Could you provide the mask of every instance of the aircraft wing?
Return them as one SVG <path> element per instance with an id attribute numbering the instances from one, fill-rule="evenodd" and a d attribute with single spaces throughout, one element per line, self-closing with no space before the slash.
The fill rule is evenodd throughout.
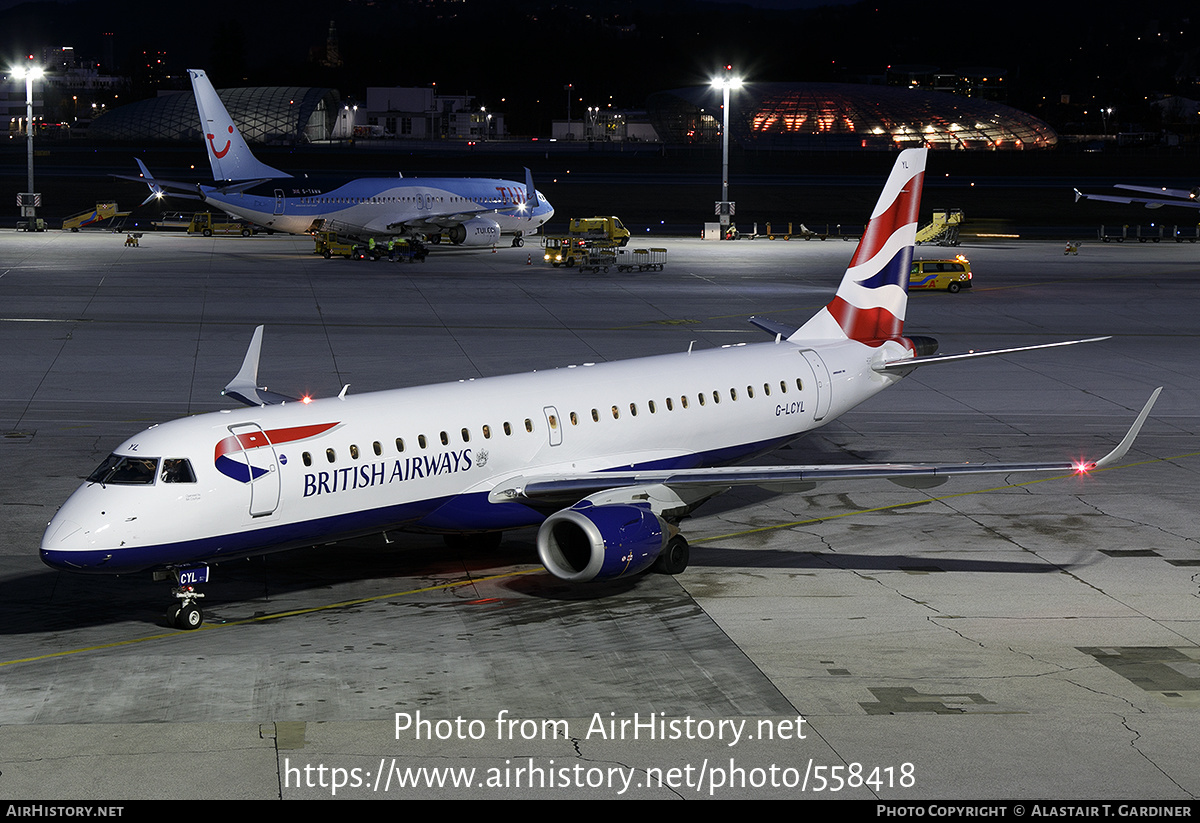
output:
<path id="1" fill-rule="evenodd" d="M 525 210 L 524 204 L 512 204 L 507 206 L 495 207 L 480 207 L 476 209 L 461 209 L 440 213 L 431 213 L 418 218 L 401 220 L 387 224 L 387 229 L 392 230 L 400 229 L 421 230 L 434 229 L 438 230 L 450 228 L 475 218 L 495 214 L 506 214 L 519 213 Z"/>
<path id="2" fill-rule="evenodd" d="M 1118 446 L 1097 461 L 1083 460 L 1019 463 L 907 464 L 861 464 L 814 466 L 747 466 L 659 471 L 595 472 L 547 476 L 515 477 L 497 485 L 489 494 L 489 502 L 524 502 L 533 506 L 559 507 L 587 499 L 596 505 L 614 502 L 645 502 L 658 514 L 684 513 L 705 500 L 735 486 L 757 486 L 780 492 L 805 491 L 825 482 L 885 479 L 904 487 L 918 489 L 938 486 L 955 476 L 986 474 L 1010 474 L 1034 472 L 1067 472 L 1083 474 L 1114 464 L 1124 457 L 1139 433 L 1161 392 L 1160 387 L 1154 391 Z"/>
<path id="3" fill-rule="evenodd" d="M 524 203 L 517 203 L 496 207 L 481 206 L 471 209 L 460 209 L 448 212 L 424 215 L 417 219 L 400 220 L 386 225 L 389 230 L 403 229 L 418 230 L 451 228 L 474 218 L 491 214 L 506 214 L 531 212 L 539 203 L 530 168 L 525 168 L 526 182 L 525 180 L 526 198 Z"/>
<path id="4" fill-rule="evenodd" d="M 1075 188 L 1076 202 L 1085 199 L 1124 204 L 1140 203 L 1151 209 L 1159 208 L 1166 205 L 1190 208 L 1200 208 L 1200 189 L 1185 190 L 1160 187 L 1148 187 L 1128 185 L 1118 185 L 1114 188 L 1135 192 L 1135 194 L 1098 194 L 1084 193 Z"/>

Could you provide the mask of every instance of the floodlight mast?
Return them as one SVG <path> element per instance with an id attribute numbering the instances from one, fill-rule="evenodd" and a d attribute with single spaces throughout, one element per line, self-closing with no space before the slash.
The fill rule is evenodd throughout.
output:
<path id="1" fill-rule="evenodd" d="M 27 147 L 27 197 L 29 202 L 25 202 L 26 198 L 22 197 L 22 215 L 31 219 L 35 217 L 34 170 L 34 162 L 33 91 L 33 80 L 42 78 L 44 71 L 40 66 L 31 64 L 24 66 L 18 66 L 13 68 L 10 73 L 14 78 L 24 78 L 26 89 L 26 123 Z"/>
<path id="2" fill-rule="evenodd" d="M 725 239 L 731 222 L 732 204 L 729 200 L 728 183 L 729 174 L 728 170 L 729 156 L 729 114 L 731 89 L 741 88 L 742 82 L 741 78 L 734 75 L 730 64 L 726 64 L 724 68 L 724 74 L 712 80 L 712 87 L 722 89 L 723 96 L 722 109 L 723 113 L 722 128 L 722 197 L 718 207 L 721 229 L 721 237 Z"/>

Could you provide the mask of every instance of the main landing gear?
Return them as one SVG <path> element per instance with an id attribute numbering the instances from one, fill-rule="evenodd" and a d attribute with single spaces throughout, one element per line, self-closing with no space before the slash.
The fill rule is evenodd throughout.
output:
<path id="1" fill-rule="evenodd" d="M 677 575 L 686 570 L 690 557 L 690 548 L 686 539 L 680 533 L 670 538 L 652 567 L 657 572 L 670 575 Z"/>

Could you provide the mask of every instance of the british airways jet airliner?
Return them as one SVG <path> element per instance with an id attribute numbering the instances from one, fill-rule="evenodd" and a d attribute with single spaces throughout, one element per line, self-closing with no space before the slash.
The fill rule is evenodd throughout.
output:
<path id="1" fill-rule="evenodd" d="M 903 335 L 908 281 L 926 154 L 920 149 L 901 152 L 834 299 L 798 330 L 766 319 L 753 319 L 774 341 L 358 395 L 295 401 L 257 386 L 263 327 L 256 329 L 241 369 L 223 393 L 251 407 L 195 416 L 154 426 L 119 445 L 54 515 L 41 542 L 42 560 L 56 569 L 113 574 L 149 570 L 177 581 L 168 621 L 182 630 L 202 624 L 196 587 L 220 561 L 396 530 L 430 532 L 487 543 L 506 530 L 537 525 L 538 558 L 552 575 L 575 584 L 635 575 L 651 567 L 675 575 L 685 570 L 690 554 L 680 521 L 704 501 L 736 485 L 757 485 L 784 491 L 807 490 L 819 483 L 885 478 L 913 489 L 934 486 L 957 474 L 1086 471 L 1115 462 L 1127 452 L 1159 393 L 1154 393 L 1119 446 L 1095 462 L 936 465 L 908 464 L 755 467 L 736 464 L 822 426 L 924 365 L 1087 341 L 938 356 L 934 339 Z"/>
<path id="2" fill-rule="evenodd" d="M 264 164 L 254 157 L 204 71 L 192 69 L 190 73 L 204 139 L 215 185 L 194 187 L 155 179 L 141 166 L 152 196 L 160 195 L 164 187 L 189 193 L 233 215 L 272 230 L 296 234 L 328 231 L 359 238 L 397 236 L 415 237 L 467 246 L 494 246 L 503 235 L 512 235 L 512 246 L 522 246 L 524 236 L 533 233 L 553 216 L 554 209 L 535 188 L 528 168 L 524 184 L 502 179 L 462 178 L 363 178 L 328 186 L 316 180 L 296 177 Z"/>

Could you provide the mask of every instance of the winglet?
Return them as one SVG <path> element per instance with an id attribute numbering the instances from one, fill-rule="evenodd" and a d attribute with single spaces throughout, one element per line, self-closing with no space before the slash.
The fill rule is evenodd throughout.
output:
<path id="1" fill-rule="evenodd" d="M 160 199 L 164 197 L 165 193 L 163 187 L 156 182 L 153 176 L 141 159 L 135 158 L 137 164 L 144 180 L 149 187 L 150 193 L 146 199 L 142 201 L 141 205 L 145 205 L 155 198 Z"/>
<path id="2" fill-rule="evenodd" d="M 1162 391 L 1162 387 L 1158 387 L 1154 391 L 1120 444 L 1114 449 L 1095 463 L 1093 468 L 1101 468 L 1116 463 L 1124 457 L 1138 435 L 1159 396 Z"/>
<path id="3" fill-rule="evenodd" d="M 287 401 L 293 401 L 297 399 L 268 391 L 257 386 L 258 370 L 264 326 L 259 325 L 255 330 L 240 370 L 234 378 L 223 388 L 222 394 L 250 406 L 259 406 L 281 404 Z"/>

